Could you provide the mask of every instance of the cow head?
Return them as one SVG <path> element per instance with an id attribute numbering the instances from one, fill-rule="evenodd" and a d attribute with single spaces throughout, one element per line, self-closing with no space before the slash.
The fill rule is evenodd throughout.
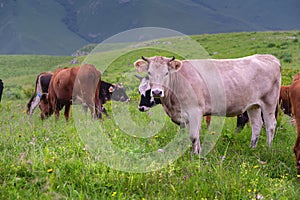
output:
<path id="1" fill-rule="evenodd" d="M 148 110 L 152 107 L 158 104 L 161 104 L 161 102 L 159 98 L 153 98 L 151 95 L 151 90 L 150 86 L 149 77 L 148 76 L 144 77 L 142 77 L 135 75 L 135 77 L 136 77 L 140 80 L 139 91 L 141 97 L 140 102 L 138 108 L 141 112 L 144 112 Z"/>
<path id="2" fill-rule="evenodd" d="M 174 56 L 172 58 L 168 58 L 160 56 L 156 56 L 149 58 L 142 56 L 142 59 L 137 60 L 134 64 L 134 65 L 139 73 L 146 72 L 148 73 L 150 84 L 151 92 L 151 96 L 156 97 L 164 97 L 164 90 L 165 90 L 164 86 L 169 82 L 170 74 L 179 70 L 181 69 L 182 63 L 180 60 L 176 60 Z"/>
<path id="3" fill-rule="evenodd" d="M 44 94 L 41 95 L 41 99 L 39 105 L 39 107 L 41 111 L 41 115 L 40 115 L 42 120 L 46 119 L 47 118 L 53 114 L 53 110 L 48 99 L 48 95 L 44 93 Z"/>
<path id="4" fill-rule="evenodd" d="M 127 95 L 125 89 L 122 84 L 123 83 L 119 83 L 117 84 L 112 84 L 114 85 L 109 88 L 110 95 L 111 94 L 112 94 L 111 99 L 115 101 L 128 102 L 130 101 L 130 99 Z"/>

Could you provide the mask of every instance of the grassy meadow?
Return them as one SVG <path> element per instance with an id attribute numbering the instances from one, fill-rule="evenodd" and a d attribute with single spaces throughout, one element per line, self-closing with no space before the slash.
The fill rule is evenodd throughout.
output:
<path id="1" fill-rule="evenodd" d="M 120 113 L 128 113 L 125 117 L 120 116 L 117 109 L 121 109 L 123 103 L 109 102 L 105 105 L 110 117 L 103 116 L 102 120 L 92 122 L 89 126 L 89 116 L 77 119 L 79 107 L 74 105 L 71 111 L 71 119 L 67 124 L 62 114 L 57 122 L 53 116 L 42 122 L 39 117 L 38 108 L 30 120 L 26 114 L 26 105 L 34 89 L 35 79 L 40 72 L 53 70 L 60 67 L 74 66 L 70 63 L 73 57 L 69 56 L 5 55 L 0 55 L 0 76 L 5 86 L 0 107 L 0 199 L 147 199 L 298 199 L 300 192 L 296 172 L 294 154 L 292 148 L 295 142 L 296 132 L 290 118 L 280 113 L 275 136 L 272 147 L 266 145 L 265 130 L 261 132 L 260 138 L 256 149 L 249 148 L 251 136 L 251 128 L 249 124 L 239 133 L 235 133 L 236 118 L 227 118 L 214 148 L 203 158 L 193 155 L 190 147 L 177 159 L 167 161 L 167 165 L 158 170 L 138 173 L 119 170 L 108 166 L 102 159 L 110 156 L 115 158 L 114 154 L 100 156 L 88 148 L 90 144 L 102 145 L 94 142 L 87 144 L 84 133 L 88 137 L 89 131 L 94 125 L 100 124 L 101 130 L 96 137 L 106 138 L 108 143 L 116 146 L 131 155 L 153 152 L 164 149 L 176 136 L 179 128 L 164 114 L 160 105 L 145 113 L 139 112 L 137 108 L 139 101 L 138 86 L 140 82 L 125 75 L 135 73 L 133 62 L 142 56 L 163 55 L 169 56 L 173 53 L 144 48 L 139 51 L 129 52 L 114 60 L 103 74 L 102 79 L 113 83 L 122 82 L 131 100 Z M 283 32 L 262 32 L 195 35 L 190 37 L 201 44 L 212 58 L 229 58 L 240 57 L 258 53 L 269 53 L 278 57 L 282 64 L 282 85 L 289 85 L 294 74 L 300 72 L 300 31 L 287 31 Z M 157 132 L 148 137 L 131 135 L 125 131 L 131 126 L 129 118 L 130 117 L 140 133 L 147 132 L 143 125 L 148 126 L 152 119 L 163 119 L 164 123 Z M 200 139 L 214 132 L 207 129 L 204 121 Z M 106 58 L 118 54 L 112 51 L 98 55 Z M 77 57 L 78 63 L 88 61 L 88 57 Z M 187 52 L 192 52 L 192 49 L 182 49 Z M 116 117 L 121 117 L 117 122 Z M 79 126 L 82 121 L 84 126 Z M 102 68 L 96 64 L 97 68 Z"/>

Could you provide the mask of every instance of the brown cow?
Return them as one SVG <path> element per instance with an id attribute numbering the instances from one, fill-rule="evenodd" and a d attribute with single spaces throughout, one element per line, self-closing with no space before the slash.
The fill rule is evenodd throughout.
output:
<path id="1" fill-rule="evenodd" d="M 57 69 L 54 73 L 49 86 L 48 96 L 44 94 L 41 98 L 40 107 L 42 113 L 41 115 L 42 119 L 50 116 L 55 112 L 56 119 L 60 118 L 59 117 L 59 112 L 65 105 L 65 110 L 64 115 L 67 121 L 69 120 L 69 115 L 71 104 L 75 102 L 79 102 L 89 107 L 92 114 L 92 118 L 101 117 L 101 103 L 99 98 L 101 79 L 101 74 L 93 65 L 85 64 L 84 65 L 70 68 Z"/>
<path id="2" fill-rule="evenodd" d="M 296 122 L 297 137 L 296 140 L 294 147 L 294 151 L 296 159 L 297 174 L 300 175 L 300 74 L 297 74 L 294 78 L 293 82 L 292 83 L 289 88 L 289 95 L 292 108 L 292 112 Z"/>
<path id="3" fill-rule="evenodd" d="M 291 106 L 289 94 L 289 87 L 291 86 L 281 86 L 280 91 L 280 96 L 279 101 L 280 107 L 284 113 L 285 114 L 289 116 L 292 116 Z"/>

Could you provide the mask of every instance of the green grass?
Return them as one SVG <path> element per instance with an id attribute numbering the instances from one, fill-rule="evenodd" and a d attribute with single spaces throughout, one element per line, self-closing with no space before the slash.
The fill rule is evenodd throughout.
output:
<path id="1" fill-rule="evenodd" d="M 114 60 L 102 77 L 105 80 L 112 82 L 123 82 L 131 99 L 130 104 L 116 103 L 109 103 L 105 105 L 111 118 L 104 117 L 103 121 L 89 122 L 89 116 L 79 116 L 81 108 L 73 105 L 70 122 L 66 123 L 63 116 L 57 121 L 53 117 L 41 122 L 38 109 L 30 120 L 24 111 L 35 81 L 36 75 L 42 71 L 52 70 L 62 66 L 70 66 L 71 57 L 33 56 L 0 56 L 0 76 L 6 85 L 0 107 L 0 199 L 255 199 L 257 195 L 262 195 L 264 199 L 296 199 L 300 194 L 298 181 L 296 175 L 294 154 L 292 150 L 295 140 L 295 128 L 290 122 L 288 117 L 281 114 L 278 121 L 277 131 L 271 148 L 267 147 L 265 132 L 262 131 L 256 150 L 249 148 L 251 136 L 251 130 L 248 124 L 241 133 L 235 133 L 236 118 L 227 118 L 220 137 L 211 152 L 201 159 L 190 153 L 191 146 L 174 162 L 167 160 L 168 165 L 160 170 L 143 173 L 123 172 L 107 166 L 102 160 L 106 158 L 116 158 L 115 149 L 106 151 L 110 154 L 97 154 L 109 144 L 113 144 L 115 148 L 122 149 L 142 164 L 144 158 L 137 155 L 156 151 L 163 148 L 175 138 L 178 127 L 169 120 L 163 113 L 161 106 L 157 106 L 147 113 L 142 113 L 137 110 L 137 106 L 139 99 L 137 92 L 138 80 L 132 79 L 128 74 L 135 74 L 132 63 L 142 55 L 150 56 L 158 52 L 152 49 L 143 50 L 130 52 Z M 289 84 L 293 75 L 299 71 L 299 42 L 285 38 L 294 36 L 299 39 L 299 31 L 285 32 L 239 33 L 192 36 L 206 48 L 208 53 L 217 58 L 237 57 L 249 55 L 253 53 L 272 53 L 278 56 L 285 52 L 290 54 L 291 62 L 284 62 L 285 57 L 281 58 L 282 64 L 283 84 Z M 164 120 L 165 122 L 159 131 L 147 138 L 131 135 L 126 130 L 136 126 L 139 131 L 135 132 L 142 136 L 144 127 L 148 127 L 151 119 Z M 202 143 L 206 135 L 210 134 L 203 122 Z M 118 54 L 115 52 L 104 53 L 106 59 Z M 128 112 L 129 117 L 123 118 L 118 114 Z M 170 56 L 171 52 L 162 52 L 158 53 Z M 12 97 L 12 90 L 19 94 Z M 86 57 L 80 57 L 79 61 L 84 61 Z M 127 163 L 125 158 L 121 163 Z M 93 130 L 98 131 L 94 136 Z"/>

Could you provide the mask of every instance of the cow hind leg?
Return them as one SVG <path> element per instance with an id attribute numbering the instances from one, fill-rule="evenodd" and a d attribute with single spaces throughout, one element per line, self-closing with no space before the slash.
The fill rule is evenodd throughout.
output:
<path id="1" fill-rule="evenodd" d="M 275 113 L 276 107 L 272 106 L 262 106 L 262 111 L 265 127 L 266 131 L 267 143 L 270 147 L 272 144 L 272 143 L 274 136 L 277 122 L 275 117 Z"/>
<path id="2" fill-rule="evenodd" d="M 293 149 L 294 151 L 295 156 L 296 160 L 296 162 L 297 174 L 300 175 L 300 116 L 298 116 L 298 113 L 295 113 L 296 126 L 297 132 L 297 136 L 295 144 Z"/>
<path id="3" fill-rule="evenodd" d="M 295 145 L 293 150 L 294 150 L 296 161 L 297 174 L 300 175 L 300 134 L 298 131 L 298 134 Z"/>
<path id="4" fill-rule="evenodd" d="M 65 109 L 64 114 L 66 121 L 69 121 L 70 114 L 70 110 L 71 106 L 69 103 L 69 105 L 65 105 Z"/>
<path id="5" fill-rule="evenodd" d="M 257 108 L 252 108 L 248 110 L 247 111 L 248 115 L 251 125 L 252 131 L 252 135 L 250 145 L 250 147 L 254 148 L 258 145 L 257 144 L 259 137 L 260 133 L 263 123 L 261 116 L 261 110 L 258 106 Z"/>

